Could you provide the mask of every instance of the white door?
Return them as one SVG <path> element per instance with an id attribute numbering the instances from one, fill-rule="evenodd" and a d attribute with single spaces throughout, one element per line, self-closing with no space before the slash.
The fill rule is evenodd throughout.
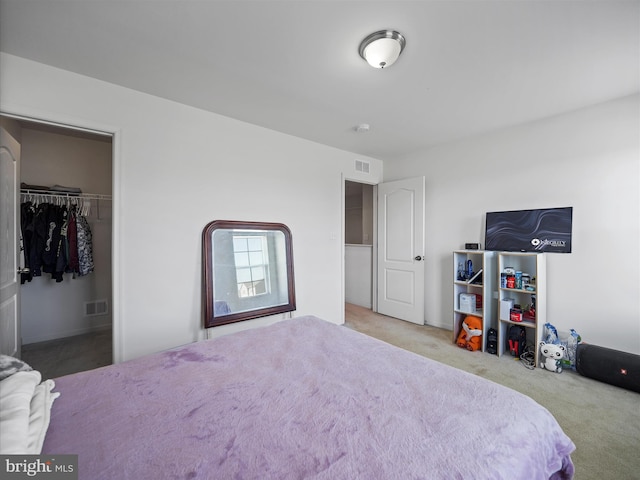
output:
<path id="1" fill-rule="evenodd" d="M 0 127 L 0 268 L 0 353 L 20 357 L 19 326 L 19 286 L 18 263 L 18 237 L 19 219 L 17 206 L 19 191 L 18 187 L 19 173 L 20 144 L 2 127 Z"/>
<path id="2" fill-rule="evenodd" d="M 413 178 L 379 184 L 378 189 L 378 312 L 382 314 L 419 324 L 424 324 L 424 279 L 425 275 L 424 256 L 424 215 L 425 181 L 424 177 Z"/>

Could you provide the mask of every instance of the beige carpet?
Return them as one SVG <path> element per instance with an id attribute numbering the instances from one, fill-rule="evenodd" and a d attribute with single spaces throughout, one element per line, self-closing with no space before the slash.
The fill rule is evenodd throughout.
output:
<path id="1" fill-rule="evenodd" d="M 538 368 L 531 370 L 510 356 L 499 357 L 485 353 L 467 351 L 455 346 L 452 331 L 428 326 L 420 326 L 374 313 L 370 310 L 353 305 L 346 304 L 346 326 L 415 353 L 464 370 L 509 387 L 529 396 L 549 410 L 576 445 L 576 451 L 572 454 L 577 480 L 603 480 L 608 479 L 623 480 L 640 479 L 640 394 L 593 380 L 567 370 L 559 374 Z"/>

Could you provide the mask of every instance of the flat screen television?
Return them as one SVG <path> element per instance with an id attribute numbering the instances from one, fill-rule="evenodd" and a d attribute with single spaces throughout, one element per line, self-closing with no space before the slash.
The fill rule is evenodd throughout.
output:
<path id="1" fill-rule="evenodd" d="M 508 251 L 571 253 L 572 225 L 572 207 L 557 208 L 494 212 L 486 212 L 485 249 L 493 251 Z"/>

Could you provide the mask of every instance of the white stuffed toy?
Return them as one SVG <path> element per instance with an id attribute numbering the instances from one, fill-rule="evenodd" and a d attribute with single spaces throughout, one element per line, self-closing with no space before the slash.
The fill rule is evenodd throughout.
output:
<path id="1" fill-rule="evenodd" d="M 562 373 L 562 368 L 561 361 L 564 357 L 565 351 L 565 346 L 558 344 L 553 344 L 542 341 L 540 344 L 541 359 L 540 360 L 540 368 L 546 369 L 553 372 Z"/>

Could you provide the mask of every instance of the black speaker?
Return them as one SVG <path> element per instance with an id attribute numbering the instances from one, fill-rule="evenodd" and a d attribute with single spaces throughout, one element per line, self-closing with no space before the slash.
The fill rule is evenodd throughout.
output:
<path id="1" fill-rule="evenodd" d="M 576 363 L 576 369 L 581 375 L 613 385 L 640 393 L 640 356 L 629 353 L 589 344 L 579 343 L 577 348 Z"/>

